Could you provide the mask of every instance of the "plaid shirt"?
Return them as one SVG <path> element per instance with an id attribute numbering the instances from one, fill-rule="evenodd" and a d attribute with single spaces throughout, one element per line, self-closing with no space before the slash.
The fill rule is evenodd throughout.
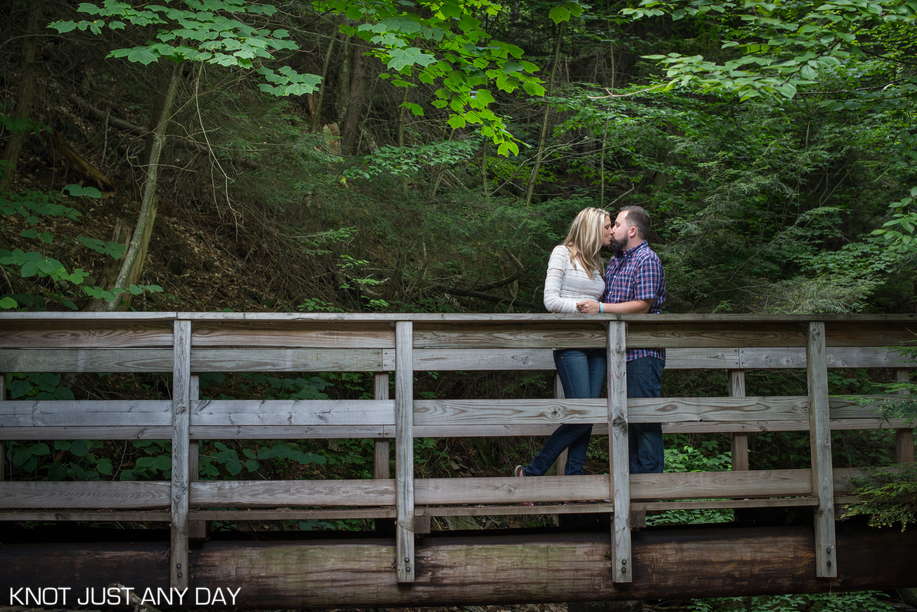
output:
<path id="1" fill-rule="evenodd" d="M 604 274 L 606 288 L 601 301 L 605 303 L 619 303 L 629 301 L 655 299 L 648 314 L 659 314 L 666 297 L 665 276 L 662 264 L 658 257 L 644 240 L 638 245 L 618 256 L 611 258 Z M 626 362 L 640 358 L 650 356 L 665 360 L 665 349 L 630 348 L 626 349 Z"/>

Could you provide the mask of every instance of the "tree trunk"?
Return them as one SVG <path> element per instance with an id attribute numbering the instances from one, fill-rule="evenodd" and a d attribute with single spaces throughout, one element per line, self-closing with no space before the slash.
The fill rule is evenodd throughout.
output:
<path id="1" fill-rule="evenodd" d="M 542 162 L 549 123 L 550 104 L 546 102 L 544 112 L 537 150 L 534 163 L 526 189 L 525 204 L 530 205 L 538 173 Z M 564 30 L 565 22 L 561 22 L 558 31 L 554 54 L 553 62 L 548 84 L 547 95 L 552 94 L 554 81 L 560 57 L 561 46 Z"/>
<path id="2" fill-rule="evenodd" d="M 20 81 L 14 119 L 19 121 L 30 117 L 35 96 L 36 84 L 36 59 L 42 19 L 45 4 L 45 0 L 35 0 L 29 15 L 27 30 L 27 35 L 24 39 L 22 57 L 22 75 Z M 0 190 L 7 191 L 11 188 L 15 174 L 15 167 L 18 163 L 26 136 L 25 132 L 20 131 L 12 134 L 4 154 L 3 160 L 9 164 L 8 171 L 0 186 Z"/>
<path id="3" fill-rule="evenodd" d="M 365 87 L 365 65 L 364 46 L 359 44 L 353 53 L 353 63 L 349 98 L 341 127 L 341 149 L 343 155 L 354 155 L 357 151 L 360 132 L 360 123 Z"/>
<path id="4" fill-rule="evenodd" d="M 322 127 L 321 116 L 321 111 L 330 63 L 333 53 L 337 36 L 337 29 L 332 34 L 328 47 L 325 59 L 323 66 L 322 77 L 316 102 L 314 106 L 312 121 L 312 132 L 316 133 L 320 132 Z"/>
<path id="5" fill-rule="evenodd" d="M 141 206 L 137 223 L 133 231 L 130 244 L 123 258 L 119 272 L 111 289 L 119 288 L 128 289 L 132 279 L 136 280 L 141 274 L 156 212 L 156 190 L 158 182 L 159 162 L 164 145 L 166 128 L 169 123 L 181 76 L 182 64 L 177 64 L 174 68 L 160 107 L 155 126 L 150 135 L 148 147 L 147 178 L 142 187 Z M 126 292 L 117 300 L 105 303 L 104 308 L 107 312 L 128 308 L 132 294 Z"/>

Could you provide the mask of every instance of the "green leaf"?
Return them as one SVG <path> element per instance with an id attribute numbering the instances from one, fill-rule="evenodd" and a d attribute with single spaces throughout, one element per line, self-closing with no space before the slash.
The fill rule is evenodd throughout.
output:
<path id="1" fill-rule="evenodd" d="M 0 308 L 8 310 L 13 309 L 18 307 L 18 303 L 12 298 L 8 297 L 0 298 Z"/>
<path id="2" fill-rule="evenodd" d="M 566 7 L 560 6 L 554 6 L 549 13 L 549 17 L 553 20 L 555 24 L 559 24 L 562 22 L 569 21 L 570 17 L 570 11 Z"/>

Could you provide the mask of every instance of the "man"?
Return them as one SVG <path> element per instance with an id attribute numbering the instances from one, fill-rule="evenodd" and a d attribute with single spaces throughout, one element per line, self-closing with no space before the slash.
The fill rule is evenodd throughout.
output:
<path id="1" fill-rule="evenodd" d="M 593 300 L 584 300 L 577 303 L 578 310 L 584 313 L 659 314 L 666 298 L 664 270 L 658 257 L 651 249 L 646 239 L 651 233 L 651 222 L 648 213 L 639 206 L 627 206 L 621 208 L 615 220 L 611 245 L 615 252 L 607 266 L 605 276 L 606 289 L 600 303 Z M 626 352 L 627 397 L 660 397 L 661 377 L 665 361 L 665 349 L 641 349 L 628 348 Z M 637 424 L 630 423 L 629 428 L 629 473 L 661 473 L 665 464 L 661 423 Z"/>

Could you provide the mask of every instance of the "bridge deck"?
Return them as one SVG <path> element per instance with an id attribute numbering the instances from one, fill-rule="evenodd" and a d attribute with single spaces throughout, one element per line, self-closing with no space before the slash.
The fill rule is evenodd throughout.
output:
<path id="1" fill-rule="evenodd" d="M 171 536 L 168 584 L 176 589 L 189 587 L 190 533 L 200 521 L 244 516 L 259 520 L 359 517 L 395 518 L 395 555 L 387 563 L 395 584 L 415 584 L 419 571 L 415 535 L 422 533 L 424 516 L 598 513 L 612 515 L 605 545 L 612 585 L 633 583 L 638 553 L 630 522 L 631 510 L 812 506 L 815 517 L 809 572 L 813 578 L 835 579 L 844 563 L 835 533 L 835 505 L 852 502 L 849 483 L 857 471 L 834 469 L 831 458 L 831 430 L 883 427 L 897 430 L 899 462 L 914 461 L 913 432 L 902 422 L 884 422 L 874 407 L 849 398 L 828 397 L 828 368 L 892 368 L 903 381 L 912 365 L 894 348 L 913 342 L 916 316 L 544 315 L 277 315 L 169 313 L 102 314 L 8 313 L 0 314 L 0 370 L 10 372 L 172 372 L 171 400 L 65 401 L 0 401 L 0 440 L 167 439 L 173 444 L 170 482 L 0 482 L 0 520 L 120 521 L 169 521 Z M 413 466 L 413 437 L 546 435 L 561 423 L 595 423 L 595 432 L 610 434 L 610 474 L 580 477 L 416 479 Z M 302 439 L 306 438 L 376 438 L 376 478 L 368 480 L 198 481 L 195 462 L 197 439 Z M 414 399 L 413 380 L 415 371 L 553 370 L 552 348 L 605 347 L 608 351 L 608 400 L 569 400 L 561 397 L 527 400 L 463 399 Z M 198 375 L 210 372 L 374 372 L 375 400 L 198 400 Z M 664 422 L 666 432 L 730 432 L 733 437 L 733 472 L 627 475 L 626 426 L 628 422 Z M 626 399 L 623 355 L 626 346 L 655 346 L 667 348 L 667 369 L 721 369 L 729 372 L 728 397 Z M 760 431 L 810 431 L 812 462 L 805 470 L 748 471 L 747 434 Z M 805 368 L 809 394 L 798 397 L 745 397 L 744 375 L 748 369 Z M 389 474 L 389 441 L 394 439 L 396 474 Z M 609 500 L 590 504 L 561 504 L 562 500 Z M 389 373 L 393 373 L 395 394 L 389 398 Z"/>

